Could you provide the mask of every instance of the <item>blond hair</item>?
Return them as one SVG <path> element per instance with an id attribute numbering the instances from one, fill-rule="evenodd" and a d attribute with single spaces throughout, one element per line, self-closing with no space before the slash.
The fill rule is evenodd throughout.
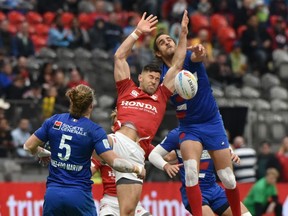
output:
<path id="1" fill-rule="evenodd" d="M 69 111 L 72 116 L 76 118 L 80 118 L 80 117 L 84 116 L 87 111 L 89 107 L 93 102 L 95 100 L 95 96 L 94 91 L 90 87 L 86 85 L 81 84 L 77 86 L 70 89 L 66 92 L 66 95 L 69 99 L 70 103 Z"/>

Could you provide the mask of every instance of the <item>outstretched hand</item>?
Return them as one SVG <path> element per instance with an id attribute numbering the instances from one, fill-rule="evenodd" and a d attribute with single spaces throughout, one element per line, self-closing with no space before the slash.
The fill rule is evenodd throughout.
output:
<path id="1" fill-rule="evenodd" d="M 179 167 L 183 166 L 183 164 L 176 164 L 170 165 L 172 164 L 167 163 L 163 168 L 169 176 L 171 178 L 175 177 L 176 175 L 179 171 Z"/>
<path id="2" fill-rule="evenodd" d="M 143 13 L 142 17 L 137 26 L 137 30 L 141 32 L 142 33 L 149 33 L 156 29 L 156 28 L 155 24 L 156 25 L 158 21 L 157 19 L 157 16 L 152 15 L 152 14 L 147 17 L 146 16 L 147 13 L 145 11 L 144 14 Z"/>
<path id="3" fill-rule="evenodd" d="M 201 44 L 197 44 L 197 45 L 187 47 L 187 50 L 191 50 L 195 55 L 195 56 L 199 58 L 200 57 L 205 57 L 206 55 L 206 51 L 205 47 Z"/>
<path id="4" fill-rule="evenodd" d="M 187 35 L 188 33 L 188 27 L 189 19 L 187 10 L 185 10 L 182 18 L 181 25 L 181 30 L 183 33 Z"/>

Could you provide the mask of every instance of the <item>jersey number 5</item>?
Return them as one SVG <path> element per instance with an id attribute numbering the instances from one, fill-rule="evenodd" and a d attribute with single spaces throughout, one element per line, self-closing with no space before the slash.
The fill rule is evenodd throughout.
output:
<path id="1" fill-rule="evenodd" d="M 61 139 L 59 148 L 61 149 L 65 149 L 66 151 L 65 156 L 64 154 L 64 157 L 62 153 L 58 153 L 59 160 L 60 159 L 64 161 L 66 161 L 70 158 L 71 152 L 71 148 L 69 144 L 65 143 L 66 140 L 72 140 L 72 136 L 66 135 L 63 134 Z"/>

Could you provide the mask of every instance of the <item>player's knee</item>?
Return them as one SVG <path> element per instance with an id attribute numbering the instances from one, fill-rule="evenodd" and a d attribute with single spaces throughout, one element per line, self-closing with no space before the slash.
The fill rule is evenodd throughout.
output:
<path id="1" fill-rule="evenodd" d="M 188 187 L 194 186 L 198 184 L 198 178 L 197 161 L 195 160 L 190 159 L 185 161 L 184 160 L 185 177 L 185 182 Z"/>
<path id="2" fill-rule="evenodd" d="M 235 176 L 231 168 L 229 167 L 224 168 L 226 169 L 221 169 L 217 171 L 217 175 L 218 173 L 219 178 L 223 184 L 226 189 L 234 189 L 236 187 L 236 183 Z"/>
<path id="3" fill-rule="evenodd" d="M 244 213 L 240 216 L 252 216 L 252 215 L 249 211 Z"/>

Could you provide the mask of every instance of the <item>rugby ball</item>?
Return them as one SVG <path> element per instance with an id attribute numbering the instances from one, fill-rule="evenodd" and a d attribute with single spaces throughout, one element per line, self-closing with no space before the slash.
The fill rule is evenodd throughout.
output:
<path id="1" fill-rule="evenodd" d="M 184 99 L 189 100 L 187 99 L 191 99 L 196 95 L 198 88 L 197 78 L 189 71 L 185 70 L 181 70 L 176 76 L 175 79 L 174 84 L 176 92 Z"/>

